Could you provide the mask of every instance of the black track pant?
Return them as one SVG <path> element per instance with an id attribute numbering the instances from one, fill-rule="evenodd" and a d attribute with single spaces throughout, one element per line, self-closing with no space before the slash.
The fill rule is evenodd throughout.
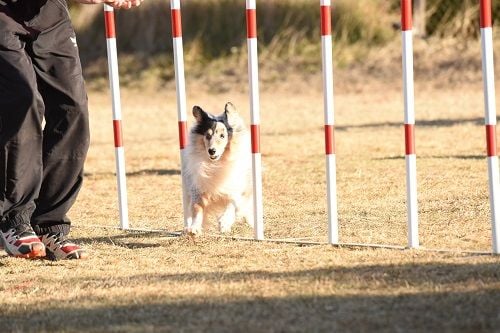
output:
<path id="1" fill-rule="evenodd" d="M 70 222 L 66 214 L 74 202 L 82 184 L 83 166 L 89 143 L 87 96 L 85 90 L 74 30 L 71 24 L 65 0 L 23 0 L 13 1 L 3 0 L 6 4 L 0 3 L 0 192 L 0 223 L 5 227 L 6 223 L 30 222 L 37 233 L 58 232 L 68 233 Z"/>

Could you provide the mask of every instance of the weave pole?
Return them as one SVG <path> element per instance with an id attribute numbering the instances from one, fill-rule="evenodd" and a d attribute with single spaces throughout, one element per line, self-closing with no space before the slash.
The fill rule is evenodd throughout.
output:
<path id="1" fill-rule="evenodd" d="M 184 164 L 185 156 L 185 148 L 187 145 L 187 123 L 186 100 L 185 75 L 184 64 L 181 13 L 180 0 L 170 0 L 171 10 L 171 20 L 173 44 L 174 61 L 177 99 L 178 124 L 181 166 Z M 192 215 L 188 213 L 189 206 L 186 201 L 187 195 L 187 190 L 185 184 L 184 175 L 181 171 L 181 177 L 183 196 L 184 226 L 186 228 L 191 227 L 191 218 L 187 217 Z"/>
<path id="2" fill-rule="evenodd" d="M 262 174 L 260 144 L 260 117 L 259 98 L 258 63 L 257 40 L 256 7 L 256 0 L 246 0 L 247 45 L 248 51 L 248 70 L 250 90 L 251 130 L 252 169 L 253 177 L 254 228 L 254 238 L 257 240 L 264 240 L 263 210 L 262 187 Z"/>
<path id="3" fill-rule="evenodd" d="M 489 184 L 489 188 L 492 228 L 492 243 L 493 253 L 500 254 L 500 246 L 499 241 L 500 237 L 499 208 L 500 189 L 499 184 L 499 169 L 497 152 L 496 133 L 496 108 L 495 91 L 494 70 L 493 49 L 492 26 L 492 7 L 491 0 L 480 0 L 480 18 L 482 53 L 482 64 L 484 91 L 485 119 Z"/>
<path id="4" fill-rule="evenodd" d="M 117 179 L 118 196 L 119 200 L 120 229 L 129 229 L 127 192 L 126 187 L 126 180 L 125 161 L 122 131 L 122 123 L 120 91 L 117 54 L 114 15 L 113 7 L 104 4 L 104 12 L 105 24 L 107 47 L 108 65 L 110 88 L 112 99 L 113 121 L 115 152 Z"/>
<path id="5" fill-rule="evenodd" d="M 415 131 L 414 88 L 413 57 L 412 4 L 412 0 L 401 0 L 401 17 L 402 39 L 402 55 L 403 77 L 404 109 L 405 149 L 406 173 L 408 228 L 408 248 L 419 248 L 418 221 L 417 192 L 416 159 L 415 142 Z"/>
<path id="6" fill-rule="evenodd" d="M 331 27 L 331 0 L 320 0 L 321 18 L 322 63 L 323 79 L 325 135 L 326 170 L 327 184 L 327 198 L 328 220 L 328 242 L 331 244 L 339 244 L 338 229 L 337 196 L 336 191 L 336 161 L 334 131 L 334 109 L 333 74 L 332 40 Z"/>

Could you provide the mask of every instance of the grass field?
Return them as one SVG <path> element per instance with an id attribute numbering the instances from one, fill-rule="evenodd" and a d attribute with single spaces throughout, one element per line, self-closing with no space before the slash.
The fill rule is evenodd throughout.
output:
<path id="1" fill-rule="evenodd" d="M 90 89 L 92 141 L 86 167 L 85 185 L 70 215 L 74 221 L 73 238 L 86 246 L 91 256 L 87 261 L 29 261 L 10 258 L 0 252 L 0 332 L 244 332 L 498 332 L 500 328 L 500 257 L 478 253 L 492 251 L 485 152 L 482 83 L 476 65 L 436 68 L 431 62 L 426 76 L 417 74 L 416 93 L 417 126 L 416 137 L 421 250 L 395 250 L 360 247 L 252 242 L 219 237 L 214 222 L 205 235 L 196 239 L 170 236 L 167 232 L 124 232 L 110 228 L 118 225 L 116 187 L 110 101 L 107 90 Z M 336 125 L 340 238 L 341 242 L 406 245 L 405 171 L 402 96 L 398 60 L 381 58 L 378 66 L 367 70 L 344 69 L 336 73 Z M 261 85 L 262 139 L 265 237 L 325 241 L 327 228 L 323 134 L 323 110 L 320 75 L 301 75 L 293 72 Z M 130 87 L 122 91 L 125 147 L 127 167 L 131 227 L 178 231 L 182 229 L 181 197 L 175 90 L 172 82 L 164 86 Z M 232 101 L 248 121 L 249 108 L 245 85 L 226 82 L 244 82 L 245 73 L 236 73 L 237 79 L 226 73 L 209 78 L 188 76 L 188 106 L 198 104 L 214 112 L 221 111 L 225 101 Z M 241 222 L 232 235 L 252 237 L 252 230 Z M 225 89 L 212 89 L 223 84 Z"/>

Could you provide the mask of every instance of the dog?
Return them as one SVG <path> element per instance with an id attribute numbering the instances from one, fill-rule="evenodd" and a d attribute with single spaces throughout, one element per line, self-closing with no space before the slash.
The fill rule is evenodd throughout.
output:
<path id="1" fill-rule="evenodd" d="M 194 106 L 192 110 L 196 122 L 191 129 L 183 160 L 182 172 L 185 185 L 184 198 L 187 205 L 185 210 L 186 218 L 185 232 L 191 235 L 200 235 L 209 215 L 216 215 L 220 232 L 225 233 L 230 232 L 236 218 L 243 218 L 249 225 L 253 226 L 251 167 L 251 153 L 250 134 L 233 104 L 229 102 L 225 106 L 223 114 L 216 116 L 205 111 L 200 106 Z"/>

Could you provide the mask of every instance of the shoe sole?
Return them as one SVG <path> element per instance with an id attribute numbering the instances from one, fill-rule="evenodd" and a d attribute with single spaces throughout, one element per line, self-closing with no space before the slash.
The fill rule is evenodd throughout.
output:
<path id="1" fill-rule="evenodd" d="M 80 251 L 72 253 L 63 258 L 57 258 L 54 253 L 47 249 L 47 253 L 46 258 L 53 261 L 66 260 L 86 260 L 89 256 L 87 252 L 85 251 Z"/>
<path id="2" fill-rule="evenodd" d="M 31 252 L 24 254 L 15 255 L 14 257 L 18 258 L 22 258 L 27 259 L 44 257 L 46 256 L 46 252 L 45 247 L 43 244 L 34 244 L 33 243 Z"/>

